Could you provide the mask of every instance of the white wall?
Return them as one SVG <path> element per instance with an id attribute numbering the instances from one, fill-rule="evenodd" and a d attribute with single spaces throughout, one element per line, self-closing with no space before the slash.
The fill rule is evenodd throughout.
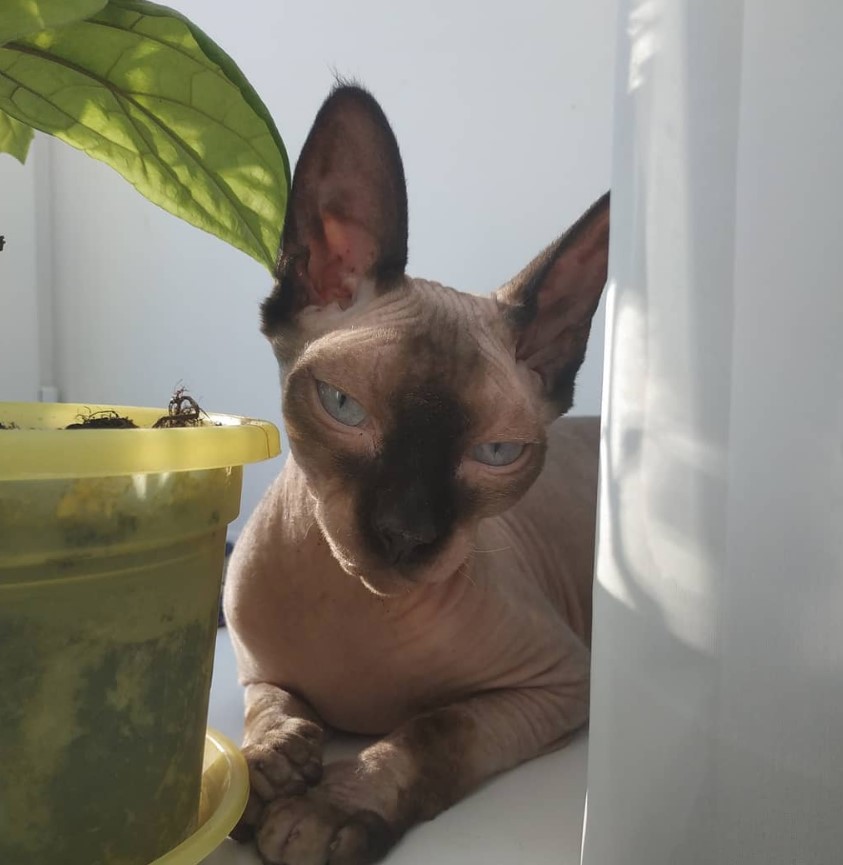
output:
<path id="1" fill-rule="evenodd" d="M 286 2 L 245 0 L 235 7 L 221 0 L 174 0 L 173 5 L 196 21 L 233 56 L 269 106 L 294 162 L 316 110 L 332 85 L 332 70 L 361 80 L 382 102 L 402 146 L 410 199 L 410 271 L 467 290 L 489 292 L 513 274 L 608 187 L 610 175 L 611 101 L 617 0 L 532 0 L 515 3 Z M 279 390 L 272 354 L 258 331 L 258 304 L 271 288 L 268 274 L 250 259 L 149 205 L 109 170 L 64 147 L 57 149 L 55 231 L 59 385 L 64 400 L 161 404 L 180 380 L 210 409 L 280 419 Z M 603 318 L 595 328 L 589 360 L 581 373 L 577 410 L 599 411 Z M 248 512 L 280 465 L 276 463 L 248 471 L 243 510 Z"/>
<path id="2" fill-rule="evenodd" d="M 39 339 L 37 305 L 36 242 L 36 160 L 33 155 L 26 166 L 22 166 L 8 154 L 0 154 L 0 234 L 5 237 L 4 247 L 0 254 L 0 401 L 9 400 L 29 401 L 38 399 L 39 377 Z"/>

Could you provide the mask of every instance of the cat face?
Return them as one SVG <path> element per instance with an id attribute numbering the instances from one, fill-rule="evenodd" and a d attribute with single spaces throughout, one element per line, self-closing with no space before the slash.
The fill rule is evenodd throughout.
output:
<path id="1" fill-rule="evenodd" d="M 312 340 L 293 362 L 285 377 L 285 420 L 294 457 L 305 472 L 317 503 L 317 519 L 337 559 L 346 570 L 385 592 L 392 578 L 432 581 L 450 576 L 470 554 L 474 527 L 479 519 L 507 509 L 525 492 L 542 468 L 547 417 L 539 379 L 516 362 L 495 301 L 460 293 L 432 283 L 409 279 L 389 292 L 335 313 L 330 331 Z"/>
<path id="2" fill-rule="evenodd" d="M 271 341 L 282 370 L 285 422 L 294 458 L 307 478 L 320 528 L 339 564 L 375 592 L 390 594 L 409 582 L 434 582 L 449 577 L 470 557 L 477 521 L 510 508 L 532 484 L 543 466 L 546 424 L 571 406 L 575 375 L 583 359 L 590 325 L 605 280 L 608 237 L 608 197 L 603 198 L 570 230 L 492 297 L 478 297 L 405 275 L 407 235 L 406 192 L 398 147 L 378 103 L 358 87 L 337 88 L 319 112 L 297 166 L 274 290 L 263 306 L 263 330 Z"/>

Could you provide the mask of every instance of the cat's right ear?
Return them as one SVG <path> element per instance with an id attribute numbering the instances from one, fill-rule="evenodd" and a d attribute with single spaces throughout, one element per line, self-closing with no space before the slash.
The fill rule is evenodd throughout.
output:
<path id="1" fill-rule="evenodd" d="M 271 337 L 292 326 L 302 309 L 337 303 L 342 309 L 352 304 L 362 281 L 371 281 L 377 293 L 387 290 L 403 276 L 407 258 L 407 197 L 403 167 L 396 139 L 380 106 L 370 94 L 357 86 L 338 86 L 320 108 L 297 163 L 277 266 L 275 289 L 262 306 L 263 332 Z"/>

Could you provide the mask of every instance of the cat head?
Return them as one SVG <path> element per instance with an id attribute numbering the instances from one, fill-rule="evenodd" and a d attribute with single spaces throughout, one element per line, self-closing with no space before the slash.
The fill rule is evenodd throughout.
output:
<path id="1" fill-rule="evenodd" d="M 262 304 L 263 331 L 271 342 L 282 372 L 285 422 L 294 459 L 304 472 L 315 501 L 317 523 L 342 567 L 376 592 L 390 594 L 408 583 L 439 581 L 453 574 L 471 553 L 476 522 L 513 506 L 543 469 L 547 425 L 572 406 L 576 374 L 584 358 L 590 327 L 606 278 L 609 229 L 609 195 L 602 196 L 571 228 L 489 298 L 468 294 L 407 275 L 407 195 L 399 148 L 384 113 L 371 95 L 356 86 L 336 88 L 320 109 L 297 164 L 272 295 Z"/>

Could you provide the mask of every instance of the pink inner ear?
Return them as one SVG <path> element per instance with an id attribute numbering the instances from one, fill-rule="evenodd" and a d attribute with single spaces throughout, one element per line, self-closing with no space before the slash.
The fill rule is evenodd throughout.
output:
<path id="1" fill-rule="evenodd" d="M 311 240 L 308 267 L 310 301 L 313 305 L 322 306 L 335 302 L 344 308 L 350 305 L 361 279 L 368 275 L 377 255 L 377 247 L 370 233 L 359 225 L 323 212 L 322 217 L 322 238 Z"/>

